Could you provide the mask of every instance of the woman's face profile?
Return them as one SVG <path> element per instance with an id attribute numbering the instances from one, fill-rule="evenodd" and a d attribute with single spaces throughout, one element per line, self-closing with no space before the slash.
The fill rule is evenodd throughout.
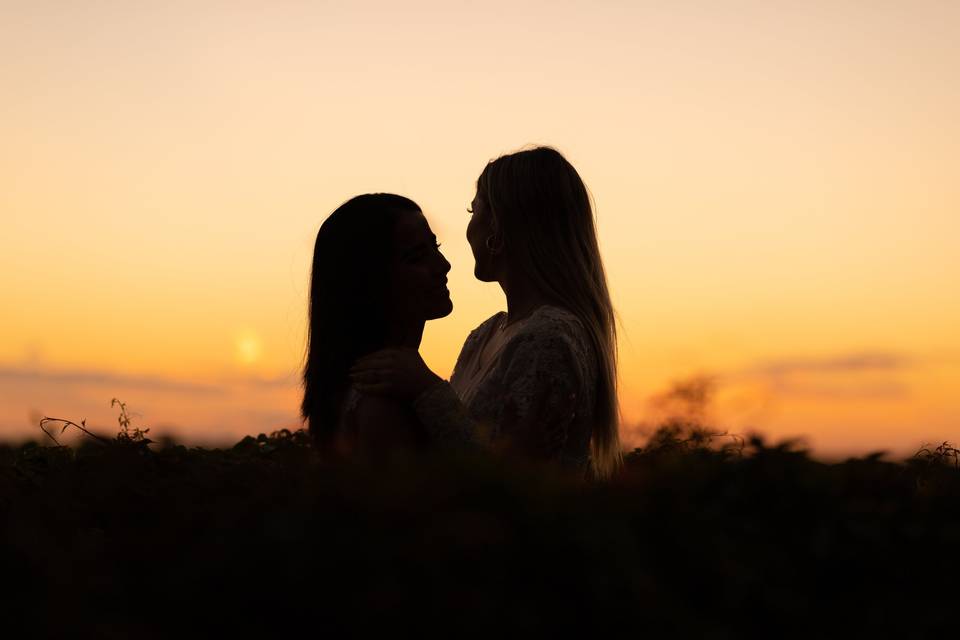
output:
<path id="1" fill-rule="evenodd" d="M 394 237 L 391 275 L 388 301 L 392 322 L 417 322 L 443 317 L 449 314 L 453 307 L 447 286 L 446 275 L 452 267 L 439 250 L 436 238 L 421 212 L 407 212 L 400 216 L 394 231 Z"/>
<path id="2" fill-rule="evenodd" d="M 493 232 L 492 216 L 488 206 L 478 192 L 472 200 L 470 208 L 472 214 L 466 230 L 466 236 L 475 260 L 474 274 L 477 279 L 484 282 L 491 282 L 497 280 L 494 254 L 490 250 L 487 243 Z M 495 243 L 495 239 L 491 239 L 490 243 Z"/>

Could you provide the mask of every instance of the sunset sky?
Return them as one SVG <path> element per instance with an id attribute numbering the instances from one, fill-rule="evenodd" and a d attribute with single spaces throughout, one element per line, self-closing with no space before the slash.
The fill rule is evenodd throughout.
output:
<path id="1" fill-rule="evenodd" d="M 594 197 L 601 245 L 620 322 L 621 395 L 625 440 L 633 443 L 664 410 L 657 400 L 677 381 L 708 377 L 717 388 L 711 418 L 732 431 L 760 430 L 775 439 L 799 435 L 824 456 L 886 449 L 905 455 L 927 442 L 960 439 L 960 3 L 949 0 L 668 1 L 418 2 L 0 0 L 0 439 L 35 438 L 42 415 L 86 420 L 109 431 L 115 426 L 114 395 L 127 402 L 140 424 L 194 442 L 232 442 L 246 434 L 296 426 L 311 250 L 319 223 L 341 202 L 363 191 L 395 191 L 419 201 L 449 260 L 453 315 L 427 325 L 421 353 L 438 374 L 448 376 L 466 333 L 505 304 L 497 285 L 477 283 L 465 231 L 476 178 L 488 160 L 530 144 L 553 144 L 577 167 Z"/>

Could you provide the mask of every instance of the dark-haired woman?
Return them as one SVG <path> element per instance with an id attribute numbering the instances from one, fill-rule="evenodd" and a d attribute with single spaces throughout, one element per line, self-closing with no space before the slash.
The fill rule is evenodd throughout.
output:
<path id="1" fill-rule="evenodd" d="M 323 449 L 344 453 L 360 450 L 379 451 L 403 447 L 418 448 L 428 437 L 410 406 L 388 397 L 358 394 L 348 378 L 348 368 L 358 357 L 388 347 L 418 350 L 426 320 L 447 316 L 453 310 L 445 277 L 450 268 L 418 204 L 402 196 L 379 193 L 357 196 L 342 204 L 323 222 L 316 237 L 311 276 L 307 356 L 303 374 L 304 393 L 301 412 L 317 445 Z"/>
<path id="2" fill-rule="evenodd" d="M 621 461 L 618 431 L 615 319 L 599 250 L 589 194 L 577 171 L 559 152 L 545 146 L 506 155 L 487 164 L 478 180 L 466 236 L 475 257 L 475 276 L 482 281 L 499 283 L 505 294 L 508 308 L 486 320 L 467 337 L 448 384 L 432 373 L 413 349 L 387 349 L 359 360 L 351 374 L 361 391 L 406 400 L 434 440 L 462 446 L 512 450 L 524 456 L 555 462 L 568 469 L 589 472 L 596 478 L 608 477 Z"/>

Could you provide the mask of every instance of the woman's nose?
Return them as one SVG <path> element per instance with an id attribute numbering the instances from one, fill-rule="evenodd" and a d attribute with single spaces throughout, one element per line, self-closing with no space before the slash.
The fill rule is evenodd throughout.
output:
<path id="1" fill-rule="evenodd" d="M 437 250 L 434 255 L 438 259 L 434 262 L 434 266 L 437 267 L 440 273 L 445 274 L 451 270 L 451 265 L 445 257 L 441 251 Z"/>

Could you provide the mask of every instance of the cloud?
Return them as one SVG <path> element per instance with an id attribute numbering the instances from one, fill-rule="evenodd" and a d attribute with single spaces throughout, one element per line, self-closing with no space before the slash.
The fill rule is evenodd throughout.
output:
<path id="1" fill-rule="evenodd" d="M 44 416 L 68 418 L 77 421 L 85 419 L 89 425 L 108 434 L 116 427 L 116 409 L 110 406 L 110 399 L 117 396 L 128 403 L 136 424 L 151 426 L 153 434 L 168 432 L 179 434 L 184 441 L 211 442 L 229 442 L 249 433 L 268 432 L 281 427 L 295 428 L 299 423 L 299 379 L 294 373 L 272 377 L 223 377 L 199 381 L 152 375 L 129 375 L 94 369 L 56 369 L 32 365 L 0 364 L 0 441 L 37 436 L 39 419 Z"/>
<path id="2" fill-rule="evenodd" d="M 256 389 L 265 391 L 295 388 L 300 384 L 299 373 L 292 373 L 270 377 L 234 377 L 218 379 L 214 384 L 160 376 L 142 375 L 129 375 L 90 369 L 60 370 L 48 369 L 25 365 L 0 365 L 0 382 L 4 381 L 24 383 L 68 385 L 88 385 L 118 387 L 152 391 L 213 395 L 226 393 L 239 388 Z"/>
<path id="3" fill-rule="evenodd" d="M 823 358 L 789 358 L 767 361 L 747 370 L 747 373 L 775 376 L 784 376 L 794 374 L 864 373 L 901 371 L 916 366 L 916 361 L 901 354 L 886 352 L 863 352 Z"/>
<path id="4" fill-rule="evenodd" d="M 841 385 L 834 385 L 822 383 L 811 383 L 789 382 L 780 380 L 772 385 L 771 390 L 785 395 L 813 397 L 824 400 L 878 400 L 904 398 L 909 396 L 910 390 L 908 386 L 896 381 L 858 382 Z"/>
<path id="5" fill-rule="evenodd" d="M 301 382 L 299 373 L 292 373 L 268 378 L 256 377 L 248 377 L 229 381 L 245 386 L 253 387 L 266 390 L 273 389 L 285 389 L 299 386 Z"/>
<path id="6" fill-rule="evenodd" d="M 876 400 L 904 398 L 910 394 L 910 388 L 899 379 L 899 375 L 918 366 L 920 362 L 917 358 L 898 353 L 882 351 L 857 352 L 818 358 L 804 358 L 790 357 L 764 361 L 726 377 L 730 380 L 760 380 L 769 391 L 777 395 L 811 397 L 829 401 Z"/>
<path id="7" fill-rule="evenodd" d="M 65 385 L 92 385 L 194 394 L 215 395 L 224 393 L 224 388 L 217 385 L 154 376 L 126 375 L 94 370 L 49 370 L 30 367 L 0 366 L 0 381 Z"/>

